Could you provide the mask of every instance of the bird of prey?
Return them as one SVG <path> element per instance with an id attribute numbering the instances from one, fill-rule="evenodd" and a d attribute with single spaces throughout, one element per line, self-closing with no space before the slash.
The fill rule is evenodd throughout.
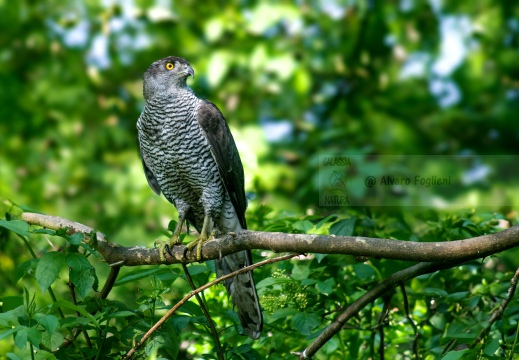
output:
<path id="1" fill-rule="evenodd" d="M 162 260 L 170 246 L 180 244 L 180 233 L 185 220 L 199 231 L 199 237 L 187 245 L 190 251 L 197 246 L 197 259 L 200 260 L 202 244 L 216 231 L 226 233 L 246 229 L 245 211 L 247 204 L 244 188 L 244 171 L 235 142 L 223 115 L 215 105 L 209 101 L 198 97 L 186 83 L 187 76 L 194 76 L 194 70 L 184 58 L 170 56 L 152 63 L 144 74 L 143 90 L 145 105 L 137 124 L 140 151 L 145 174 L 149 185 L 158 196 L 162 192 L 168 201 L 177 208 L 179 216 L 177 226 L 170 240 L 159 247 Z M 259 338 L 263 323 L 262 316 L 252 272 L 247 272 L 226 280 L 225 285 L 237 310 L 240 321 L 247 335 L 253 339 Z M 247 250 L 228 255 L 215 262 L 218 277 L 252 264 L 251 252 Z"/>

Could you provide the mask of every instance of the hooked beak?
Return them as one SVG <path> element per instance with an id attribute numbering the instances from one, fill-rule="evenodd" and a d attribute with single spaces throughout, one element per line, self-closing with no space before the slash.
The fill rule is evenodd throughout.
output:
<path id="1" fill-rule="evenodd" d="M 185 68 L 185 73 L 188 75 L 192 76 L 194 79 L 194 70 L 190 67 L 192 66 L 187 66 L 186 70 Z"/>

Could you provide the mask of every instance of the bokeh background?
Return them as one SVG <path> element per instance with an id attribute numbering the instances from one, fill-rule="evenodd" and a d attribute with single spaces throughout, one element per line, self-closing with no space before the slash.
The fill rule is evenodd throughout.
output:
<path id="1" fill-rule="evenodd" d="M 318 207 L 318 155 L 356 153 L 434 155 L 477 154 L 516 154 L 519 137 L 519 7 L 515 1 L 449 2 L 436 1 L 236 1 L 200 3 L 193 1 L 51 1 L 37 2 L 0 0 L 0 196 L 51 215 L 65 216 L 101 229 L 115 241 L 125 244 L 131 238 L 147 239 L 177 213 L 163 198 L 155 196 L 146 185 L 138 155 L 135 124 L 143 106 L 142 74 L 150 63 L 169 54 L 188 58 L 197 75 L 189 82 L 196 92 L 217 104 L 228 119 L 244 163 L 251 206 L 265 202 L 275 209 L 299 214 L 330 211 Z"/>
<path id="2" fill-rule="evenodd" d="M 94 227 L 119 244 L 150 246 L 176 214 L 174 207 L 148 189 L 139 158 L 135 125 L 143 106 L 142 75 L 150 63 L 170 54 L 186 58 L 195 70 L 195 79 L 187 81 L 197 93 L 217 104 L 227 118 L 244 162 L 251 213 L 265 205 L 273 209 L 272 216 L 280 213 L 301 217 L 307 214 L 347 213 L 354 210 L 344 207 L 336 209 L 319 207 L 318 171 L 320 155 L 354 153 L 393 155 L 403 154 L 416 155 L 508 155 L 517 153 L 519 140 L 519 2 L 510 0 L 454 1 L 429 0 L 373 1 L 348 0 L 252 1 L 209 2 L 161 0 L 16 1 L 0 0 L 0 198 L 52 215 L 62 216 Z M 17 243 L 0 243 L 0 268 L 7 273 L 18 263 Z M 510 208 L 496 209 L 506 214 Z M 262 225 L 251 221 L 253 228 Z"/>

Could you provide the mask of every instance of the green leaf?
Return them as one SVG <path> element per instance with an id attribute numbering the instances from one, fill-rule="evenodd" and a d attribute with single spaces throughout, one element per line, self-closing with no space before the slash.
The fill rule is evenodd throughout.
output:
<path id="1" fill-rule="evenodd" d="M 90 321 L 89 319 L 81 317 L 68 317 L 64 319 L 61 319 L 59 322 L 61 328 L 73 327 L 77 327 L 81 325 L 88 325 Z"/>
<path id="2" fill-rule="evenodd" d="M 333 215 L 330 215 L 320 221 L 315 225 L 316 229 L 317 230 L 322 227 L 326 223 L 335 221 L 338 217 L 339 216 L 335 214 L 331 214 Z"/>
<path id="3" fill-rule="evenodd" d="M 29 224 L 24 221 L 20 220 L 13 220 L 11 221 L 3 220 L 4 219 L 0 220 L 0 227 L 2 227 L 22 236 L 29 237 L 30 237 Z"/>
<path id="4" fill-rule="evenodd" d="M 454 301 L 458 301 L 464 299 L 468 297 L 469 293 L 468 291 L 464 291 L 462 292 L 458 292 L 449 294 L 447 297 L 448 300 Z"/>
<path id="5" fill-rule="evenodd" d="M 35 276 L 38 283 L 43 293 L 47 290 L 49 286 L 53 283 L 58 276 L 65 259 L 64 253 L 58 252 L 48 252 L 43 255 L 39 260 L 36 270 Z"/>
<path id="6" fill-rule="evenodd" d="M 318 280 L 312 279 L 304 279 L 301 281 L 301 285 L 304 286 L 313 285 L 319 282 Z"/>
<path id="7" fill-rule="evenodd" d="M 99 328 L 99 325 L 97 321 L 85 308 L 85 306 L 81 305 L 75 305 L 72 303 L 68 301 L 62 300 L 58 300 L 58 301 L 52 304 L 52 308 L 64 308 L 79 312 L 81 314 L 90 320 L 90 321 L 95 327 Z"/>
<path id="8" fill-rule="evenodd" d="M 445 315 L 440 313 L 435 313 L 430 319 L 430 323 L 436 328 L 443 331 L 445 329 L 446 323 Z"/>
<path id="9" fill-rule="evenodd" d="M 44 332 L 42 335 L 41 343 L 51 350 L 54 350 L 58 348 L 62 345 L 64 341 L 64 337 L 63 336 L 60 332 L 56 332 L 52 334 L 48 333 L 49 332 Z"/>
<path id="10" fill-rule="evenodd" d="M 14 315 L 11 311 L 4 313 L 0 313 L 0 327 L 10 327 L 14 325 L 18 325 L 19 324 L 18 319 L 18 317 Z"/>
<path id="11" fill-rule="evenodd" d="M 35 355 L 35 360 L 56 360 L 57 358 L 51 353 L 41 349 L 37 351 Z"/>
<path id="12" fill-rule="evenodd" d="M 448 297 L 449 294 L 444 290 L 443 289 L 433 288 L 425 288 L 422 292 L 424 295 L 429 296 Z"/>
<path id="13" fill-rule="evenodd" d="M 39 347 L 40 344 L 42 339 L 42 333 L 36 329 L 34 328 L 30 328 L 27 330 L 27 334 L 28 340 L 33 346 L 38 347 Z"/>
<path id="14" fill-rule="evenodd" d="M 292 229 L 306 233 L 314 227 L 313 223 L 307 220 L 299 220 L 292 224 Z"/>
<path id="15" fill-rule="evenodd" d="M 210 271 L 208 267 L 205 265 L 192 265 L 188 266 L 189 275 L 194 276 L 203 273 L 209 272 Z"/>
<path id="16" fill-rule="evenodd" d="M 115 282 L 114 286 L 118 286 L 131 282 L 144 278 L 147 278 L 157 273 L 162 270 L 161 269 L 157 267 L 155 268 L 149 269 L 145 269 L 143 268 L 132 271 L 122 276 Z"/>
<path id="17" fill-rule="evenodd" d="M 448 352 L 445 356 L 440 359 L 442 360 L 457 360 L 462 358 L 462 356 L 470 349 L 464 349 L 462 350 L 456 351 L 452 351 Z"/>
<path id="18" fill-rule="evenodd" d="M 82 233 L 75 233 L 69 236 L 65 236 L 65 239 L 71 244 L 77 246 L 81 244 L 83 242 L 84 238 L 84 234 Z"/>
<path id="19" fill-rule="evenodd" d="M 302 280 L 308 278 L 310 274 L 310 271 L 309 266 L 305 265 L 300 265 L 297 262 L 292 271 L 291 278 L 295 279 L 296 280 Z"/>
<path id="20" fill-rule="evenodd" d="M 335 223 L 330 227 L 329 232 L 331 234 L 341 236 L 352 236 L 352 235 L 354 231 L 356 221 L 356 217 L 352 217 L 350 218 L 341 220 Z"/>
<path id="21" fill-rule="evenodd" d="M 191 319 L 189 316 L 182 315 L 178 315 L 173 317 L 168 321 L 172 325 L 178 336 L 184 328 L 188 325 Z"/>
<path id="22" fill-rule="evenodd" d="M 260 289 L 266 287 L 278 284 L 284 284 L 289 283 L 294 281 L 293 279 L 287 278 L 274 278 L 270 277 L 260 281 L 257 285 L 256 283 L 256 289 Z"/>
<path id="23" fill-rule="evenodd" d="M 325 354 L 332 354 L 338 347 L 340 343 L 336 336 L 334 337 L 329 340 L 328 340 L 323 348 L 323 350 Z"/>
<path id="24" fill-rule="evenodd" d="M 315 253 L 314 255 L 318 262 L 318 263 L 322 263 L 321 262 L 324 258 L 328 256 L 328 254 L 321 254 Z"/>
<path id="25" fill-rule="evenodd" d="M 280 319 L 286 319 L 286 318 L 295 314 L 298 313 L 298 310 L 293 308 L 284 308 L 276 311 L 268 318 L 270 322 L 274 322 Z"/>
<path id="26" fill-rule="evenodd" d="M 327 295 L 331 294 L 333 292 L 333 288 L 335 285 L 335 280 L 332 278 L 330 278 L 326 280 L 327 281 L 317 283 L 316 285 L 316 289 L 320 292 Z"/>
<path id="27" fill-rule="evenodd" d="M 494 338 L 484 348 L 484 353 L 487 355 L 491 356 L 499 349 L 500 345 L 500 339 L 498 338 Z"/>
<path id="28" fill-rule="evenodd" d="M 251 350 L 251 348 L 252 348 L 250 344 L 243 344 L 233 349 L 236 351 L 236 352 L 242 354 L 247 352 Z"/>
<path id="29" fill-rule="evenodd" d="M 108 315 L 106 318 L 110 319 L 111 318 L 122 318 L 129 317 L 137 315 L 136 314 L 130 311 L 120 311 Z"/>
<path id="30" fill-rule="evenodd" d="M 303 335 L 310 335 L 311 331 L 315 328 L 321 324 L 320 318 L 316 315 L 312 313 L 307 313 L 299 312 L 294 315 L 292 319 L 292 323 L 294 327 L 297 331 Z"/>
<path id="31" fill-rule="evenodd" d="M 32 259 L 26 261 L 17 266 L 14 273 L 14 279 L 17 281 L 27 274 L 33 275 L 35 273 L 37 265 L 38 265 L 38 259 L 36 259 L 32 258 Z"/>
<path id="32" fill-rule="evenodd" d="M 373 278 L 376 274 L 375 270 L 370 266 L 366 264 L 360 263 L 358 263 L 353 265 L 353 269 L 356 276 L 361 280 L 368 280 Z"/>
<path id="33" fill-rule="evenodd" d="M 195 316 L 203 316 L 203 313 L 199 305 L 193 302 L 189 301 L 188 301 L 182 305 L 179 309 L 178 311 L 179 311 Z"/>
<path id="34" fill-rule="evenodd" d="M 37 314 L 34 315 L 34 319 L 40 324 L 41 324 L 46 331 L 50 336 L 52 336 L 56 330 L 58 326 L 58 320 L 56 316 L 37 313 Z"/>
<path id="35" fill-rule="evenodd" d="M 19 349 L 23 349 L 26 346 L 28 337 L 28 328 L 26 327 L 22 327 L 16 334 L 14 338 L 14 341 L 16 345 Z"/>
<path id="36" fill-rule="evenodd" d="M 84 299 L 88 293 L 92 288 L 96 279 L 92 276 L 93 268 L 86 258 L 82 255 L 78 253 L 68 253 L 66 257 L 66 263 L 70 268 L 70 281 L 74 284 L 79 295 Z"/>
<path id="37" fill-rule="evenodd" d="M 43 228 L 38 228 L 40 229 L 36 229 L 32 230 L 32 233 L 34 234 L 38 234 L 55 235 L 56 233 L 56 231 L 54 230 Z"/>
<path id="38" fill-rule="evenodd" d="M 6 331 L 2 333 L 0 333 L 0 340 L 2 340 L 12 334 L 18 331 L 23 328 L 22 326 L 18 326 L 15 328 L 13 328 Z"/>
<path id="39" fill-rule="evenodd" d="M 7 359 L 8 358 L 11 360 L 23 360 L 16 355 L 17 354 L 11 353 L 7 353 L 6 357 L 7 355 Z"/>
<path id="40" fill-rule="evenodd" d="M 477 334 L 475 333 L 471 333 L 469 329 L 470 327 L 465 324 L 456 321 L 452 323 L 451 323 L 449 327 L 445 336 L 446 338 L 457 339 L 467 339 L 471 340 L 476 338 Z"/>

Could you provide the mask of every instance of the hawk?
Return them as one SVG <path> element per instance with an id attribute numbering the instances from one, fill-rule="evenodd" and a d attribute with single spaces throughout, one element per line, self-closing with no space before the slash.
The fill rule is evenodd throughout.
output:
<path id="1" fill-rule="evenodd" d="M 167 200 L 175 206 L 179 215 L 178 223 L 170 240 L 160 245 L 160 252 L 162 260 L 170 246 L 180 244 L 180 232 L 185 221 L 194 226 L 199 233 L 199 237 L 187 245 L 189 251 L 197 246 L 197 259 L 201 258 L 202 244 L 210 238 L 214 230 L 226 233 L 246 229 L 245 211 L 247 204 L 244 188 L 244 175 L 243 166 L 235 142 L 223 115 L 217 107 L 209 101 L 198 97 L 186 83 L 187 76 L 194 76 L 194 71 L 186 59 L 170 56 L 152 63 L 144 74 L 143 90 L 145 105 L 137 123 L 138 137 L 144 172 L 150 187 L 158 196 L 162 192 Z M 235 307 L 244 330 L 251 339 L 259 338 L 263 323 L 262 316 L 252 272 L 247 272 L 226 280 L 225 285 Z M 218 277 L 252 264 L 251 252 L 247 250 L 228 255 L 215 262 Z"/>

